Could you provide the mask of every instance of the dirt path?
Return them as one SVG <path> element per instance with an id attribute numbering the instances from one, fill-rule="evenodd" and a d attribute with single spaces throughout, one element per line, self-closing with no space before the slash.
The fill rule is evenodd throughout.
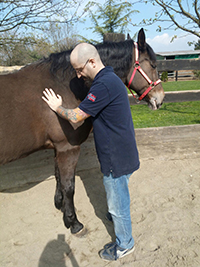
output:
<path id="1" fill-rule="evenodd" d="M 105 243 L 114 238 L 112 225 L 104 219 L 106 211 L 105 193 L 102 183 L 102 176 L 98 168 L 98 163 L 95 155 L 92 135 L 87 142 L 82 145 L 82 154 L 77 169 L 75 203 L 78 217 L 88 229 L 87 235 L 81 238 L 72 235 L 63 225 L 61 212 L 55 209 L 53 199 L 55 188 L 53 160 L 53 151 L 43 151 L 32 155 L 24 159 L 0 167 L 1 185 L 0 201 L 1 205 L 0 212 L 0 267 L 86 267 L 103 266 L 154 267 L 179 266 L 200 267 L 200 125 L 191 126 L 143 129 L 137 129 L 136 134 L 141 161 L 141 168 L 130 178 L 131 208 L 132 224 L 136 247 L 135 252 L 127 257 L 116 262 L 104 262 L 99 258 L 98 253 Z"/>

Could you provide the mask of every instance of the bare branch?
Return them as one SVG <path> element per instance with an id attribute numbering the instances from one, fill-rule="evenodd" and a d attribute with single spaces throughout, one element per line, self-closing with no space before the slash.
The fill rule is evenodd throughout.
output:
<path id="1" fill-rule="evenodd" d="M 194 5 L 195 11 L 198 18 L 200 21 L 200 14 L 198 10 L 199 8 L 200 10 L 200 7 L 197 6 L 198 2 L 198 0 L 195 0 Z M 200 28 L 200 23 L 199 26 Z"/>
<path id="2" fill-rule="evenodd" d="M 182 4 L 181 5 L 181 0 L 177 0 L 179 6 L 182 14 L 188 18 L 191 19 L 198 24 L 199 22 L 198 18 L 195 18 L 195 16 L 191 16 L 193 15 L 189 13 L 184 10 Z"/>
<path id="3" fill-rule="evenodd" d="M 154 18 L 147 19 L 143 19 L 140 23 L 139 25 L 151 25 L 158 22 L 172 22 L 172 24 L 163 29 L 167 29 L 171 28 L 176 29 L 178 28 L 182 30 L 192 34 L 195 35 L 200 38 L 200 12 L 199 14 L 200 6 L 200 0 L 189 0 L 189 2 L 186 0 L 167 0 L 169 1 L 163 0 L 141 0 L 141 2 L 146 3 L 150 3 L 157 6 L 161 7 L 160 11 L 156 13 Z M 159 24 L 158 29 L 160 32 L 162 29 L 160 25 Z"/>
<path id="4" fill-rule="evenodd" d="M 48 24 L 51 20 L 57 23 L 69 23 L 78 21 L 85 11 L 81 12 L 78 16 L 78 11 L 82 3 L 81 0 L 76 1 L 76 0 L 67 1 L 61 0 L 31 0 L 33 1 L 25 0 L 19 0 L 15 1 L 12 0 L 0 1 L 0 10 L 1 14 L 0 23 L 0 32 L 4 32 L 12 30 L 19 27 L 21 28 L 24 27 L 33 28 L 43 30 L 44 26 Z"/>

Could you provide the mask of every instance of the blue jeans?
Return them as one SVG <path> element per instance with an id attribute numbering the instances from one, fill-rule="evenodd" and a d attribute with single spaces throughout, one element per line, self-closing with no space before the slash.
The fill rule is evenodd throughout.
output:
<path id="1" fill-rule="evenodd" d="M 104 176 L 103 181 L 105 188 L 107 199 L 108 210 L 112 217 L 114 225 L 114 229 L 116 237 L 116 242 L 119 247 L 126 249 L 132 248 L 134 244 L 134 240 L 132 236 L 132 229 L 130 211 L 130 198 L 128 186 L 129 178 L 131 174 L 122 176 L 114 179 L 111 173 L 109 176 Z"/>

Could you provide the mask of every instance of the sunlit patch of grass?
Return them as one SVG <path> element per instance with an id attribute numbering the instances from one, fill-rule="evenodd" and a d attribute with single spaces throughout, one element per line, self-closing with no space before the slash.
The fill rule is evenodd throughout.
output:
<path id="1" fill-rule="evenodd" d="M 191 90 L 200 90 L 200 80 L 194 80 L 190 81 L 180 81 L 166 82 L 162 82 L 162 84 L 164 91 L 174 91 Z"/>
<path id="2" fill-rule="evenodd" d="M 135 128 L 157 127 L 168 126 L 186 125 L 193 124 L 199 124 L 200 122 L 200 101 L 187 101 L 189 102 L 167 103 L 163 104 L 161 108 L 158 110 L 154 111 L 149 109 L 150 108 L 146 105 L 135 105 L 131 106 L 131 111 L 134 124 Z"/>

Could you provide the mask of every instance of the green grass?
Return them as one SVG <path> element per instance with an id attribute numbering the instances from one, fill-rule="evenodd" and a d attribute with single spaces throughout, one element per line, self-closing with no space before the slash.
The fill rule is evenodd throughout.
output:
<path id="1" fill-rule="evenodd" d="M 200 122 L 200 101 L 189 101 L 187 102 L 171 103 L 167 103 L 163 104 L 161 108 L 158 110 L 154 111 L 149 109 L 150 108 L 146 105 L 135 105 L 131 106 L 131 111 L 134 124 L 135 128 L 159 127 L 168 126 L 186 125 L 193 124 L 199 124 Z"/>
<path id="2" fill-rule="evenodd" d="M 162 84 L 164 91 L 174 91 L 191 90 L 200 90 L 200 80 L 196 80 L 192 81 L 179 81 L 175 82 L 177 81 L 169 82 L 162 82 Z"/>

